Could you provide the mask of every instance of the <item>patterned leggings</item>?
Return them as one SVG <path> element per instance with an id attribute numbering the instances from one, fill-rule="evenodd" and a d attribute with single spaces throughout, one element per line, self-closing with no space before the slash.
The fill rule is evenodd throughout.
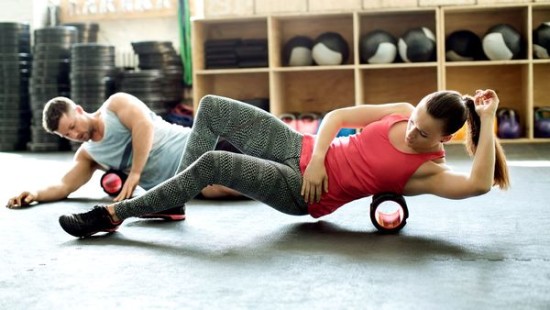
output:
<path id="1" fill-rule="evenodd" d="M 175 176 L 158 185 L 140 196 L 117 203 L 115 210 L 118 217 L 122 219 L 161 211 L 182 205 L 194 197 L 207 185 L 217 184 L 227 186 L 251 198 L 264 203 L 281 212 L 292 215 L 307 215 L 307 205 L 300 194 L 302 177 L 299 167 L 302 135 L 289 127 L 271 114 L 248 104 L 218 96 L 208 95 L 202 98 L 192 130 L 185 148 L 179 171 Z M 220 151 L 213 151 L 220 136 L 240 150 L 243 154 Z"/>

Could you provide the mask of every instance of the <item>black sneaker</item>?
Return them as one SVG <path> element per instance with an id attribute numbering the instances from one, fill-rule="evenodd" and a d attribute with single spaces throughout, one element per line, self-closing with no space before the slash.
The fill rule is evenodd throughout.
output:
<path id="1" fill-rule="evenodd" d="M 62 228 L 68 233 L 76 237 L 83 238 L 88 237 L 99 232 L 115 232 L 123 221 L 113 222 L 105 206 L 96 206 L 91 210 L 84 213 L 65 215 L 60 216 L 59 221 Z"/>
<path id="2" fill-rule="evenodd" d="M 177 207 L 158 212 L 157 213 L 147 214 L 139 217 L 142 218 L 158 218 L 163 219 L 169 221 L 180 221 L 185 220 L 186 216 L 185 215 L 185 206 L 180 206 L 182 207 Z"/>

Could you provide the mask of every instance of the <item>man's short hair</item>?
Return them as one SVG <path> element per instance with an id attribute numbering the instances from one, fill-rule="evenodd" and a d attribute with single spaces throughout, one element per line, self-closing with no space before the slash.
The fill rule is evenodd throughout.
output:
<path id="1" fill-rule="evenodd" d="M 58 130 L 59 125 L 59 121 L 63 114 L 67 114 L 73 111 L 76 105 L 71 99 L 64 97 L 55 97 L 47 102 L 43 110 L 43 114 L 42 125 L 46 131 L 52 133 Z"/>

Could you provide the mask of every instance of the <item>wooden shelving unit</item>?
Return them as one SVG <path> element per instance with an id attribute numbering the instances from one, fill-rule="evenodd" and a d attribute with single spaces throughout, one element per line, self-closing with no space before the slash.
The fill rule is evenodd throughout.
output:
<path id="1" fill-rule="evenodd" d="M 405 101 L 415 104 L 427 93 L 438 90 L 451 89 L 470 94 L 479 88 L 494 88 L 501 98 L 501 106 L 518 110 L 524 133 L 520 139 L 502 140 L 506 142 L 550 142 L 550 139 L 533 138 L 533 109 L 537 106 L 550 106 L 550 60 L 533 59 L 532 53 L 532 32 L 542 21 L 550 21 L 550 4 L 528 3 L 485 6 L 453 6 L 437 8 L 422 8 L 360 11 L 345 13 L 291 14 L 237 18 L 199 19 L 193 21 L 194 103 L 196 107 L 201 97 L 207 94 L 216 94 L 242 100 L 257 98 L 270 98 L 270 112 L 276 115 L 295 112 L 327 112 L 336 108 L 367 103 L 379 103 Z M 412 27 L 427 27 L 435 34 L 437 45 L 437 60 L 432 62 L 414 63 L 397 63 L 378 65 L 361 63 L 359 53 L 359 40 L 362 35 L 375 29 L 384 29 L 398 38 Z M 525 49 L 520 58 L 508 61 L 491 61 L 449 62 L 445 60 L 445 38 L 453 31 L 467 29 L 482 37 L 491 26 L 500 23 L 508 23 L 520 31 L 525 41 Z M 350 54 L 347 63 L 335 66 L 284 67 L 282 59 L 282 50 L 285 42 L 297 35 L 305 35 L 314 38 L 326 31 L 339 32 L 349 44 Z M 254 39 L 268 39 L 269 64 L 267 68 L 239 69 L 205 69 L 204 44 L 207 40 L 231 38 Z"/>

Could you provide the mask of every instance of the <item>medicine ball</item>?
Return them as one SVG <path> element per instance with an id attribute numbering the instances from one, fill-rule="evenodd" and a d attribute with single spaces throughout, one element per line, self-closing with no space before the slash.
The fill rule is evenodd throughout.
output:
<path id="1" fill-rule="evenodd" d="M 468 30 L 460 30 L 453 32 L 447 37 L 445 45 L 446 47 L 446 59 L 450 61 L 469 61 L 478 60 L 483 58 L 483 52 L 481 39 L 473 32 Z"/>
<path id="2" fill-rule="evenodd" d="M 482 42 L 483 51 L 490 60 L 508 60 L 518 58 L 521 52 L 521 43 L 522 39 L 520 33 L 513 27 L 507 24 L 499 24 L 490 28 L 485 35 Z"/>
<path id="3" fill-rule="evenodd" d="M 315 39 L 314 44 L 312 51 L 312 56 L 315 63 L 319 65 L 337 65 L 342 64 L 347 62 L 349 55 L 349 48 L 348 44 L 345 40 L 339 33 L 331 32 L 325 32 L 319 36 Z"/>
<path id="4" fill-rule="evenodd" d="M 283 52 L 283 59 L 284 65 L 293 66 L 308 66 L 313 64 L 312 53 L 313 40 L 311 38 L 304 36 L 296 36 L 287 41 L 288 42 L 284 45 Z"/>
<path id="5" fill-rule="evenodd" d="M 534 124 L 534 131 L 535 137 L 540 138 L 550 138 L 550 107 L 544 107 L 540 108 L 536 108 L 534 114 L 535 121 Z"/>
<path id="6" fill-rule="evenodd" d="M 425 27 L 419 27 L 408 30 L 398 41 L 399 54 L 404 62 L 423 62 L 434 61 L 436 57 L 436 44 L 435 37 L 432 31 Z"/>
<path id="7" fill-rule="evenodd" d="M 360 56 L 363 63 L 376 64 L 385 64 L 394 62 L 397 52 L 397 39 L 388 32 L 381 30 L 375 30 L 364 35 L 360 39 Z"/>
<path id="8" fill-rule="evenodd" d="M 550 22 L 541 23 L 533 32 L 533 51 L 536 58 L 542 59 L 546 59 L 550 58 Z"/>

